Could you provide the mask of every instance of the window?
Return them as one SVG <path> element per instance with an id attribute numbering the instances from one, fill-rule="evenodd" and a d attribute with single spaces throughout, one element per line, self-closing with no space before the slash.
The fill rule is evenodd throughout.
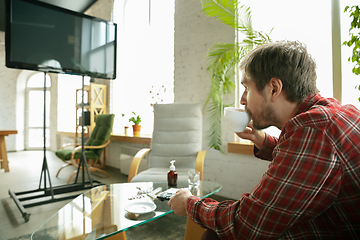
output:
<path id="1" fill-rule="evenodd" d="M 270 1 L 264 0 L 260 1 L 256 1 L 245 0 L 240 3 L 250 7 L 252 11 L 252 20 L 254 29 L 269 33 L 273 27 L 270 37 L 273 41 L 282 40 L 298 40 L 306 44 L 309 52 L 315 60 L 317 65 L 317 86 L 323 97 L 332 97 L 333 88 L 332 87 L 332 64 L 331 9 L 331 1 L 315 1 L 311 0 L 297 1 L 297 4 L 291 4 L 286 0 L 276 0 Z M 272 127 L 264 131 L 272 135 L 278 136 L 280 132 L 277 128 Z M 243 89 L 240 84 L 237 96 L 241 96 Z M 238 98 L 235 102 L 239 102 Z"/>
<path id="2" fill-rule="evenodd" d="M 342 104 L 352 104 L 360 110 L 360 102 L 357 100 L 360 96 L 360 91 L 354 88 L 360 84 L 360 77 L 352 73 L 352 69 L 355 63 L 349 62 L 348 58 L 352 56 L 352 51 L 353 47 L 343 46 L 341 48 L 341 60 L 342 88 Z M 345 13 L 343 12 L 346 6 L 352 6 L 360 4 L 358 0 L 349 0 L 347 1 L 340 1 L 341 31 L 341 42 L 347 41 L 350 39 L 349 34 L 349 30 L 352 18 L 350 18 L 348 12 Z"/>
<path id="3" fill-rule="evenodd" d="M 152 1 L 136 0 L 129 1 L 123 0 L 115 0 L 114 5 L 114 22 L 118 23 L 117 60 L 117 79 L 111 83 L 111 106 L 112 112 L 116 115 L 113 130 L 114 134 L 124 134 L 124 126 L 131 126 L 128 120 L 133 112 L 141 116 L 142 134 L 151 134 L 153 126 L 153 103 L 172 103 L 174 99 L 173 87 L 174 57 L 174 0 L 150 0 Z M 125 116 L 121 117 L 123 112 Z"/>
<path id="4" fill-rule="evenodd" d="M 285 0 L 281 0 L 267 1 L 265 0 L 253 2 L 248 0 L 243 2 L 252 9 L 253 28 L 269 33 L 273 27 L 270 37 L 273 41 L 282 40 L 298 40 L 306 44 L 309 52 L 315 60 L 317 65 L 317 86 L 323 96 L 328 97 L 332 97 L 332 70 L 331 19 L 331 1 L 316 1 L 310 0 L 298 1 L 297 4 L 290 4 Z"/>
<path id="5" fill-rule="evenodd" d="M 75 132 L 76 126 L 76 89 L 82 89 L 82 76 L 63 74 L 58 74 L 58 124 L 57 129 L 61 132 Z M 89 77 L 85 77 L 84 82 L 85 85 L 89 85 L 89 81 L 90 81 Z"/>
<path id="6" fill-rule="evenodd" d="M 114 61 L 113 59 L 114 47 L 113 43 L 115 39 L 113 35 L 114 30 L 114 26 L 110 24 L 109 25 L 104 22 L 94 22 L 89 20 L 83 22 L 83 31 L 87 31 L 91 28 L 91 39 L 82 39 L 82 48 L 89 50 L 87 51 L 83 51 L 82 60 L 83 63 L 88 63 L 89 67 L 93 71 L 101 72 L 110 74 L 113 70 Z"/>
<path id="7" fill-rule="evenodd" d="M 29 78 L 27 83 L 26 92 L 27 103 L 25 117 L 26 115 L 25 128 L 25 149 L 42 149 L 44 145 L 44 104 L 44 73 L 36 73 Z M 46 126 L 45 131 L 46 135 L 46 147 L 50 147 L 50 94 L 51 81 L 49 76 L 46 73 Z"/>

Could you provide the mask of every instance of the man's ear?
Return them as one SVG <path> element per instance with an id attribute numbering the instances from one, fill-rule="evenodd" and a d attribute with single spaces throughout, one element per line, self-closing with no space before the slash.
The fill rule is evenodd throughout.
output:
<path id="1" fill-rule="evenodd" d="M 281 80 L 278 78 L 271 78 L 270 81 L 271 96 L 272 101 L 273 100 L 277 100 L 276 99 L 281 94 L 283 85 Z"/>

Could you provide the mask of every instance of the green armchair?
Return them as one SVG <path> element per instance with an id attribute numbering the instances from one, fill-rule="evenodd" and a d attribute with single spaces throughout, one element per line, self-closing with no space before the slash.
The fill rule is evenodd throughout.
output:
<path id="1" fill-rule="evenodd" d="M 105 148 L 110 142 L 110 137 L 112 130 L 115 114 L 100 114 L 95 117 L 95 122 L 96 124 L 89 138 L 84 147 L 84 151 L 86 159 L 88 163 L 88 168 L 90 172 L 98 171 L 104 173 L 108 177 L 110 175 L 100 168 L 96 167 L 99 160 Z M 78 169 L 78 165 L 82 152 L 82 147 L 78 146 L 73 149 L 67 149 L 72 144 L 68 145 L 64 145 L 60 150 L 56 151 L 56 156 L 66 163 L 57 171 L 56 178 L 62 169 L 68 166 L 74 166 Z M 77 169 L 68 179 L 68 183 L 70 183 L 73 177 L 77 173 Z"/>

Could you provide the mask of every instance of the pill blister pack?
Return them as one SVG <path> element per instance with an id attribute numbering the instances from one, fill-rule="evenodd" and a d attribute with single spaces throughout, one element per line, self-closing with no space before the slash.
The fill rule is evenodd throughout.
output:
<path id="1" fill-rule="evenodd" d="M 157 194 L 162 191 L 162 188 L 160 187 L 156 188 L 155 190 L 152 188 L 144 190 L 140 189 L 142 188 L 137 187 L 138 190 L 137 195 L 132 196 L 128 198 L 129 200 L 140 199 L 146 197 L 144 196 L 148 196 L 153 199 L 153 200 L 157 198 L 156 194 Z"/>

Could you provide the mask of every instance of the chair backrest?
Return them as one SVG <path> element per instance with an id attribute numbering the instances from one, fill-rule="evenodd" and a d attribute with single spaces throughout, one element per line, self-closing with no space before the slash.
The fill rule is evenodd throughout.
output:
<path id="1" fill-rule="evenodd" d="M 115 115 L 113 114 L 99 114 L 94 119 L 96 124 L 90 136 L 90 137 L 86 143 L 87 146 L 98 146 L 104 144 L 109 140 L 112 130 Z M 103 152 L 104 148 L 100 149 L 91 149 L 96 155 L 101 156 L 102 152 Z"/>
<path id="2" fill-rule="evenodd" d="M 151 151 L 148 160 L 148 167 L 169 167 L 172 159 L 176 160 L 175 166 L 178 168 L 195 168 L 196 157 L 198 152 L 202 149 L 202 112 L 200 104 L 196 103 L 175 103 L 171 104 L 154 104 L 154 126 L 152 138 L 150 146 Z"/>

